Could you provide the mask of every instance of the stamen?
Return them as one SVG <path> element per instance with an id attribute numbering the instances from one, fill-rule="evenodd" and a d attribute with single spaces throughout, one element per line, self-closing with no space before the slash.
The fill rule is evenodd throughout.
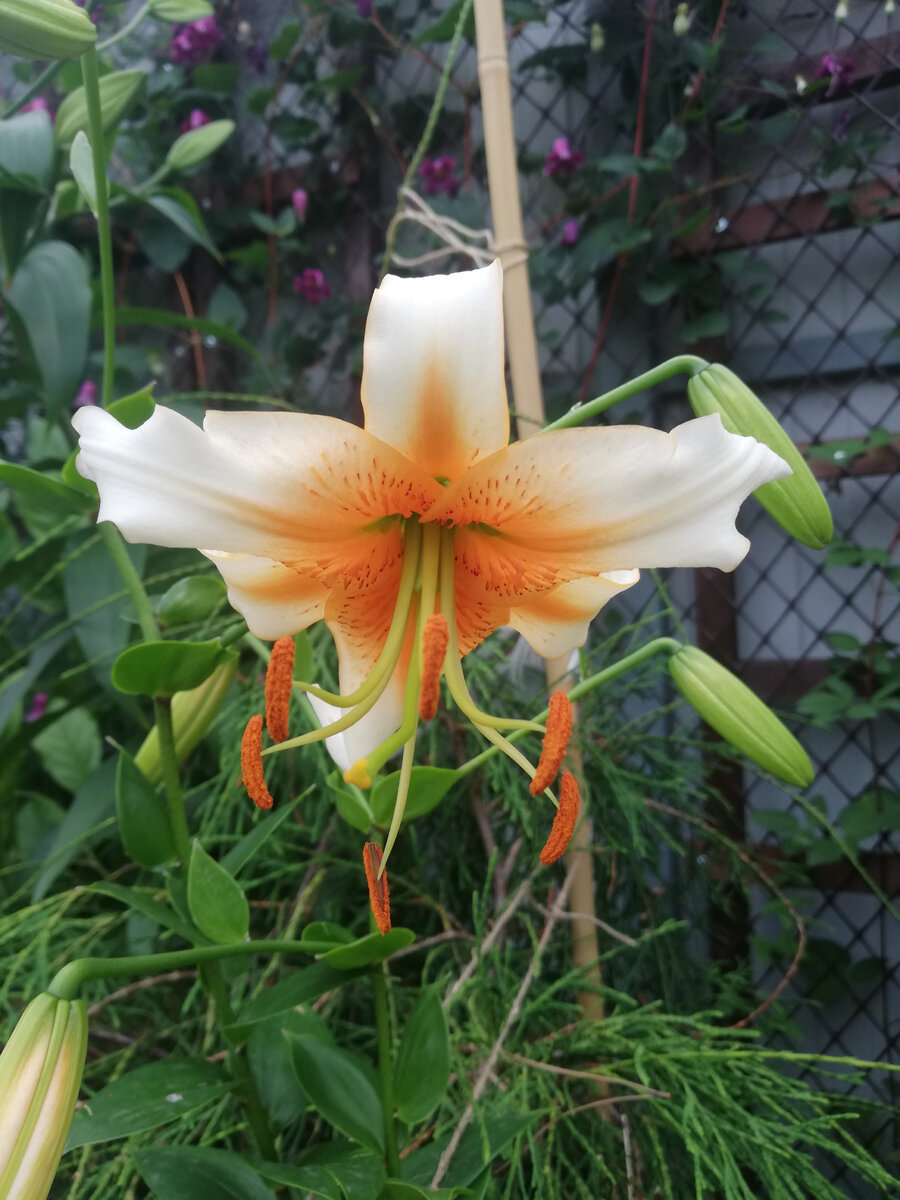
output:
<path id="1" fill-rule="evenodd" d="M 248 794 L 258 808 L 267 810 L 272 808 L 274 801 L 265 784 L 262 757 L 261 758 L 263 719 L 262 714 L 255 714 L 249 721 L 242 736 L 241 753 L 242 780 Z"/>
<path id="2" fill-rule="evenodd" d="M 563 762 L 572 729 L 573 717 L 572 705 L 565 691 L 557 690 L 550 699 L 546 728 L 536 772 L 530 784 L 530 792 L 534 797 L 543 791 L 553 783 Z"/>
<path id="3" fill-rule="evenodd" d="M 422 635 L 422 669 L 419 689 L 418 710 L 420 718 L 424 721 L 432 719 L 436 715 L 440 694 L 440 680 L 449 639 L 449 632 L 446 619 L 443 614 L 436 613 L 429 616 L 425 622 Z"/>
<path id="4" fill-rule="evenodd" d="M 271 650 L 265 684 L 265 710 L 267 731 L 273 742 L 279 743 L 285 741 L 289 736 L 288 717 L 292 685 L 295 645 L 292 637 L 285 636 L 275 641 Z"/>
<path id="5" fill-rule="evenodd" d="M 540 862 L 544 865 L 548 865 L 558 860 L 567 848 L 576 824 L 579 808 L 579 792 L 576 780 L 570 772 L 565 771 L 562 776 L 559 797 L 559 804 L 548 839 L 540 853 Z"/>
<path id="6" fill-rule="evenodd" d="M 368 842 L 364 845 L 363 859 L 369 893 L 371 909 L 377 925 L 382 935 L 387 934 L 391 928 L 389 890 L 386 873 L 379 874 L 382 862 L 382 851 L 375 842 Z"/>

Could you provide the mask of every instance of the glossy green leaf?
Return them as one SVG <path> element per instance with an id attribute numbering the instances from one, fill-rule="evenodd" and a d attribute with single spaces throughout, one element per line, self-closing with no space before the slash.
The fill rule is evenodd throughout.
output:
<path id="1" fill-rule="evenodd" d="M 217 943 L 229 943 L 245 940 L 249 927 L 249 905 L 242 889 L 232 876 L 203 849 L 199 842 L 195 840 L 192 847 L 187 889 L 187 900 L 191 917 L 204 936 Z"/>
<path id="2" fill-rule="evenodd" d="M 311 1165 L 303 1166 L 262 1162 L 254 1162 L 254 1167 L 263 1178 L 280 1186 L 296 1189 L 304 1198 L 308 1196 L 330 1200 L 346 1200 L 346 1192 L 335 1175 L 324 1166 Z"/>
<path id="3" fill-rule="evenodd" d="M 512 1113 L 484 1121 L 480 1127 L 470 1126 L 463 1135 L 453 1159 L 447 1179 L 448 1185 L 466 1187 L 475 1184 L 487 1164 L 508 1147 L 518 1134 L 545 1118 L 546 1112 L 536 1107 L 532 1112 L 523 1115 Z M 428 1188 L 441 1156 L 450 1141 L 450 1132 L 408 1155 L 404 1160 L 404 1174 L 407 1181 Z"/>
<path id="4" fill-rule="evenodd" d="M 180 135 L 170 148 L 166 160 L 167 167 L 173 171 L 185 170 L 197 165 L 215 153 L 234 131 L 235 125 L 232 120 L 217 120 L 188 131 Z"/>
<path id="5" fill-rule="evenodd" d="M 173 584 L 161 598 L 156 609 L 157 618 L 165 626 L 174 626 L 204 620 L 211 616 L 222 606 L 226 598 L 226 585 L 219 575 L 197 575 L 182 579 Z"/>
<path id="6" fill-rule="evenodd" d="M 383 1124 L 380 1100 L 370 1080 L 350 1054 L 306 1036 L 298 1038 L 288 1034 L 288 1041 L 300 1082 L 313 1105 L 327 1122 L 346 1135 L 367 1148 L 380 1153 L 383 1149 Z"/>
<path id="7" fill-rule="evenodd" d="M 0 123 L 0 174 L 4 189 L 17 183 L 23 187 L 34 186 L 41 189 L 48 187 L 52 178 L 54 154 L 52 124 L 47 113 L 38 111 L 29 111 L 16 114 Z"/>
<path id="8" fill-rule="evenodd" d="M 285 1039 L 287 1034 L 310 1037 L 334 1046 L 334 1039 L 326 1022 L 315 1012 L 292 1009 L 255 1026 L 247 1044 L 247 1059 L 261 1100 L 272 1123 L 282 1128 L 297 1120 L 307 1107 L 307 1096 L 298 1079 Z"/>
<path id="9" fill-rule="evenodd" d="M 301 932 L 301 941 L 320 945 L 326 943 L 329 947 L 335 945 L 347 945 L 357 940 L 352 932 L 342 925 L 328 921 L 314 921 L 305 926 Z"/>
<path id="10" fill-rule="evenodd" d="M 134 862 L 150 868 L 172 861 L 177 857 L 166 806 L 156 789 L 150 785 L 127 751 L 120 749 L 116 785 L 116 808 L 120 835 L 125 851 Z"/>
<path id="11" fill-rule="evenodd" d="M 97 193 L 91 146 L 87 134 L 80 129 L 76 134 L 70 149 L 69 160 L 70 169 L 80 192 L 88 204 L 92 212 L 96 215 L 97 211 Z"/>
<path id="12" fill-rule="evenodd" d="M 157 898 L 145 889 L 130 888 L 103 880 L 88 886 L 88 890 L 104 895 L 116 900 L 125 907 L 139 912 L 161 926 L 178 934 L 188 942 L 193 942 L 198 939 L 198 932 L 190 922 L 182 919 L 172 906 Z"/>
<path id="13" fill-rule="evenodd" d="M 122 306 L 116 309 L 116 325 L 146 327 L 171 327 L 190 330 L 194 329 L 203 334 L 214 337 L 241 350 L 254 359 L 261 361 L 260 355 L 255 346 L 228 325 L 197 317 L 190 318 L 181 314 L 161 309 L 126 306 Z"/>
<path id="14" fill-rule="evenodd" d="M 91 306 L 91 295 L 88 271 L 82 256 L 68 243 L 53 240 L 39 243 L 26 253 L 16 272 L 6 298 L 21 326 L 44 386 L 47 406 L 50 415 L 69 405 L 83 377 L 87 353 Z"/>
<path id="15" fill-rule="evenodd" d="M 401 1119 L 409 1124 L 424 1120 L 435 1110 L 446 1094 L 450 1075 L 450 1051 L 449 1034 L 445 1012 L 436 988 L 431 986 L 421 992 L 404 1029 L 394 1069 L 394 1091 L 397 1108 Z"/>
<path id="16" fill-rule="evenodd" d="M 900 794 L 883 787 L 876 787 L 869 790 L 845 807 L 838 818 L 838 823 L 848 838 L 855 842 L 883 833 L 900 831 Z"/>
<path id="17" fill-rule="evenodd" d="M 433 1189 L 426 1189 L 401 1180 L 387 1179 L 378 1196 L 378 1200 L 452 1200 L 459 1197 L 468 1197 L 472 1195 L 470 1189 L 463 1187 L 457 1187 Z"/>
<path id="18" fill-rule="evenodd" d="M 203 1059 L 167 1059 L 142 1066 L 120 1077 L 93 1095 L 87 1105 L 75 1113 L 66 1144 L 66 1151 L 82 1146 L 106 1142 L 162 1126 L 206 1105 L 229 1090 L 232 1084 L 222 1068 Z"/>
<path id="19" fill-rule="evenodd" d="M 131 601 L 117 568 L 103 543 L 98 540 L 67 564 L 63 573 L 63 587 L 69 616 L 74 622 L 74 631 L 87 663 L 91 664 L 95 676 L 108 686 L 111 660 L 123 650 L 131 634 L 128 618 L 132 612 Z M 146 546 L 128 544 L 124 549 L 140 577 L 146 560 Z"/>
<path id="20" fill-rule="evenodd" d="M 230 1039 L 238 1043 L 246 1038 L 257 1024 L 271 1019 L 303 1005 L 310 1004 L 326 993 L 333 990 L 353 977 L 322 963 L 316 963 L 294 972 L 265 990 L 241 1011 L 234 1025 L 228 1027 L 226 1032 Z"/>
<path id="21" fill-rule="evenodd" d="M 7 485 L 19 497 L 29 503 L 40 506 L 50 511 L 61 513 L 71 513 L 75 511 L 89 511 L 94 505 L 94 501 L 66 484 L 46 474 L 27 467 L 0 461 L 0 483 Z"/>
<path id="22" fill-rule="evenodd" d="M 99 767 L 102 754 L 102 742 L 97 722 L 86 708 L 80 707 L 71 709 L 43 729 L 34 739 L 32 744 L 44 769 L 59 786 L 70 792 L 76 792 Z"/>
<path id="23" fill-rule="evenodd" d="M 135 103 L 146 81 L 147 73 L 139 68 L 108 73 L 99 80 L 102 127 L 104 134 L 114 128 Z M 65 149 L 72 144 L 78 131 L 88 131 L 88 118 L 86 97 L 83 86 L 69 93 L 61 103 L 57 115 L 54 130 L 57 144 Z"/>
<path id="24" fill-rule="evenodd" d="M 110 757 L 90 776 L 76 794 L 45 852 L 46 865 L 35 880 L 32 889 L 32 901 L 36 903 L 48 893 L 52 885 L 69 864 L 79 855 L 85 846 L 99 841 L 113 834 L 115 803 L 115 784 L 116 760 Z"/>
<path id="25" fill-rule="evenodd" d="M 234 659 L 234 652 L 223 648 L 220 642 L 213 640 L 205 642 L 152 642 L 131 647 L 120 654 L 113 665 L 111 675 L 112 683 L 118 690 L 127 694 L 141 694 L 157 696 L 171 696 L 180 691 L 189 691 L 203 683 L 221 663 Z"/>
<path id="26" fill-rule="evenodd" d="M 333 1140 L 325 1144 L 317 1146 L 303 1154 L 300 1166 L 306 1168 L 314 1165 L 324 1167 L 338 1179 L 345 1191 L 347 1200 L 375 1200 L 385 1180 L 386 1174 L 382 1158 L 351 1143 L 338 1140 Z"/>
<path id="27" fill-rule="evenodd" d="M 113 401 L 106 410 L 117 419 L 121 424 L 130 429 L 135 429 L 141 426 L 152 414 L 155 407 L 154 393 L 155 382 L 151 382 L 142 389 Z"/>
<path id="28" fill-rule="evenodd" d="M 396 926 L 384 935 L 376 932 L 345 945 L 336 946 L 319 955 L 320 960 L 340 970 L 355 970 L 382 962 L 399 950 L 411 945 L 416 938 L 413 930 Z"/>
<path id="29" fill-rule="evenodd" d="M 353 785 L 344 783 L 339 771 L 332 771 L 327 778 L 328 789 L 341 818 L 353 828 L 367 834 L 375 823 L 374 815 L 364 792 Z"/>
<path id="30" fill-rule="evenodd" d="M 262 847 L 280 828 L 291 815 L 296 807 L 312 791 L 312 786 L 288 804 L 280 805 L 276 811 L 258 815 L 256 823 L 249 833 L 231 848 L 222 859 L 222 865 L 232 874 L 236 876 L 244 865 L 253 858 Z"/>
<path id="31" fill-rule="evenodd" d="M 147 201 L 148 205 L 170 222 L 191 241 L 205 249 L 214 257 L 221 261 L 221 255 L 211 239 L 198 210 L 192 212 L 192 207 L 182 197 L 182 193 L 170 188 L 167 194 L 159 194 L 149 197 Z M 188 200 L 192 199 L 184 193 Z"/>
<path id="32" fill-rule="evenodd" d="M 275 1200 L 274 1193 L 263 1184 L 258 1175 L 238 1154 L 226 1150 L 186 1146 L 141 1149 L 135 1156 L 138 1170 L 153 1194 L 163 1200 Z"/>
<path id="33" fill-rule="evenodd" d="M 413 766 L 411 776 L 409 794 L 403 820 L 411 820 L 424 815 L 437 806 L 460 776 L 456 770 L 426 766 Z M 389 825 L 397 795 L 400 772 L 398 771 L 376 782 L 371 790 L 371 807 L 377 823 L 383 826 Z"/>
<path id="34" fill-rule="evenodd" d="M 206 0 L 150 0 L 149 7 L 150 15 L 161 21 L 177 23 L 188 23 L 205 18 L 214 14 L 214 7 Z"/>

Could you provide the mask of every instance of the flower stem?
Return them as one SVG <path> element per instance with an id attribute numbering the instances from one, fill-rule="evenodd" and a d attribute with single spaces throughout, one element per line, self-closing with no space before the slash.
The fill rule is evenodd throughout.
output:
<path id="1" fill-rule="evenodd" d="M 115 44 L 129 35 L 142 22 L 149 12 L 150 6 L 149 2 L 142 5 L 135 14 L 133 18 L 120 28 L 119 30 L 97 46 L 96 49 L 103 51 L 108 49 Z"/>
<path id="2" fill-rule="evenodd" d="M 144 641 L 149 642 L 159 640 L 159 632 L 149 599 L 139 575 L 129 556 L 123 539 L 117 528 L 109 522 L 101 522 L 98 527 L 107 549 L 128 591 L 138 619 Z"/>
<path id="3" fill-rule="evenodd" d="M 96 196 L 104 345 L 104 360 L 101 396 L 103 406 L 107 408 L 112 399 L 115 358 L 115 297 L 112 246 L 108 200 L 108 193 L 96 48 L 91 47 L 81 58 L 88 118 L 88 126 L 93 164 Z"/>
<path id="4" fill-rule="evenodd" d="M 169 821 L 177 855 L 182 865 L 183 876 L 187 878 L 191 854 L 190 839 L 183 796 L 178 773 L 177 757 L 170 698 L 159 697 L 154 699 L 154 710 L 159 742 L 160 762 L 167 803 Z"/>
<path id="5" fill-rule="evenodd" d="M 704 359 L 690 355 L 680 355 L 667 361 L 608 392 L 582 405 L 576 406 L 559 419 L 544 426 L 541 433 L 576 426 L 599 414 L 620 401 L 631 397 L 680 373 L 697 374 L 709 365 Z"/>
<path id="6" fill-rule="evenodd" d="M 401 1174 L 399 1161 L 394 1114 L 394 1101 L 392 1077 L 391 1042 L 385 975 L 386 967 L 382 966 L 372 973 L 376 1020 L 378 1051 L 378 1062 L 381 1087 L 381 1097 L 384 1123 L 385 1163 L 388 1175 L 399 1179 Z"/>

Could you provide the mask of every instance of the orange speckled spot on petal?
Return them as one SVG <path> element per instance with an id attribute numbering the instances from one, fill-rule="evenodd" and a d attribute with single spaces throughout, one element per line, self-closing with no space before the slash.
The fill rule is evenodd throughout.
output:
<path id="1" fill-rule="evenodd" d="M 548 838 L 540 854 L 540 862 L 544 865 L 548 865 L 558 860 L 567 848 L 576 824 L 579 808 L 579 792 L 576 780 L 570 772 L 566 771 L 562 777 L 559 798 L 559 806 Z"/>
<path id="2" fill-rule="evenodd" d="M 535 775 L 530 784 L 531 795 L 536 796 L 553 783 L 562 764 L 571 734 L 573 719 L 572 706 L 567 694 L 561 690 L 557 690 L 551 697 L 542 748 Z"/>
<path id="3" fill-rule="evenodd" d="M 293 668 L 295 653 L 295 645 L 292 637 L 286 636 L 277 640 L 272 647 L 266 675 L 265 688 L 265 705 L 266 725 L 269 736 L 276 743 L 284 741 L 289 737 L 288 719 L 289 708 L 293 678 Z"/>
<path id="4" fill-rule="evenodd" d="M 265 783 L 261 753 L 263 720 L 262 714 L 255 714 L 249 721 L 242 736 L 241 753 L 242 781 L 250 797 L 259 809 L 272 809 L 274 801 Z"/>
<path id="5" fill-rule="evenodd" d="M 436 715 L 440 694 L 440 680 L 449 639 L 449 632 L 446 619 L 440 612 L 427 617 L 422 634 L 422 669 L 419 693 L 418 709 L 420 718 L 424 721 L 432 719 Z"/>
<path id="6" fill-rule="evenodd" d="M 369 893 L 371 909 L 377 925 L 382 935 L 387 934 L 391 928 L 389 890 L 386 871 L 379 876 L 382 859 L 382 851 L 375 842 L 368 842 L 364 845 L 363 858 Z"/>

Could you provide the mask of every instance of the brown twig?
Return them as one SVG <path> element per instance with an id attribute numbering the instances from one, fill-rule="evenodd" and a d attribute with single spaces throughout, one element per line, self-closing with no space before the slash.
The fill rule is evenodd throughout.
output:
<path id="1" fill-rule="evenodd" d="M 198 388 L 206 390 L 207 384 L 205 365 L 201 337 L 196 329 L 190 329 L 190 336 L 194 357 Z M 191 320 L 195 319 L 195 313 L 187 287 L 181 272 L 175 272 L 174 279 L 186 316 Z"/>
<path id="2" fill-rule="evenodd" d="M 529 1067 L 568 1078 L 581 1079 L 592 1083 L 601 1082 L 613 1085 L 626 1087 L 659 1098 L 666 1099 L 670 1098 L 670 1093 L 664 1092 L 638 1082 L 600 1074 L 596 1072 L 563 1067 L 528 1058 L 510 1051 L 505 1051 L 503 1056 Z"/>
<path id="3" fill-rule="evenodd" d="M 596 916 L 587 916 L 582 914 L 565 913 L 561 919 L 566 920 L 576 919 L 580 915 L 605 932 L 611 937 L 631 947 L 637 946 L 638 942 L 630 936 L 616 929 Z M 532 898 L 532 905 L 544 916 L 548 916 L 548 910 Z"/>
<path id="4" fill-rule="evenodd" d="M 696 99 L 706 75 L 706 68 L 701 68 L 695 75 L 692 88 L 683 110 L 683 116 L 687 114 Z M 715 45 L 721 37 L 724 27 L 729 0 L 722 0 L 722 2 L 711 39 L 710 44 Z"/>
<path id="5" fill-rule="evenodd" d="M 466 966 L 460 973 L 445 995 L 443 1001 L 443 1006 L 447 1008 L 474 973 L 482 956 L 487 953 L 499 937 L 505 927 L 530 893 L 530 880 L 525 880 L 519 887 L 506 909 L 497 920 L 491 930 L 477 947 Z"/>

